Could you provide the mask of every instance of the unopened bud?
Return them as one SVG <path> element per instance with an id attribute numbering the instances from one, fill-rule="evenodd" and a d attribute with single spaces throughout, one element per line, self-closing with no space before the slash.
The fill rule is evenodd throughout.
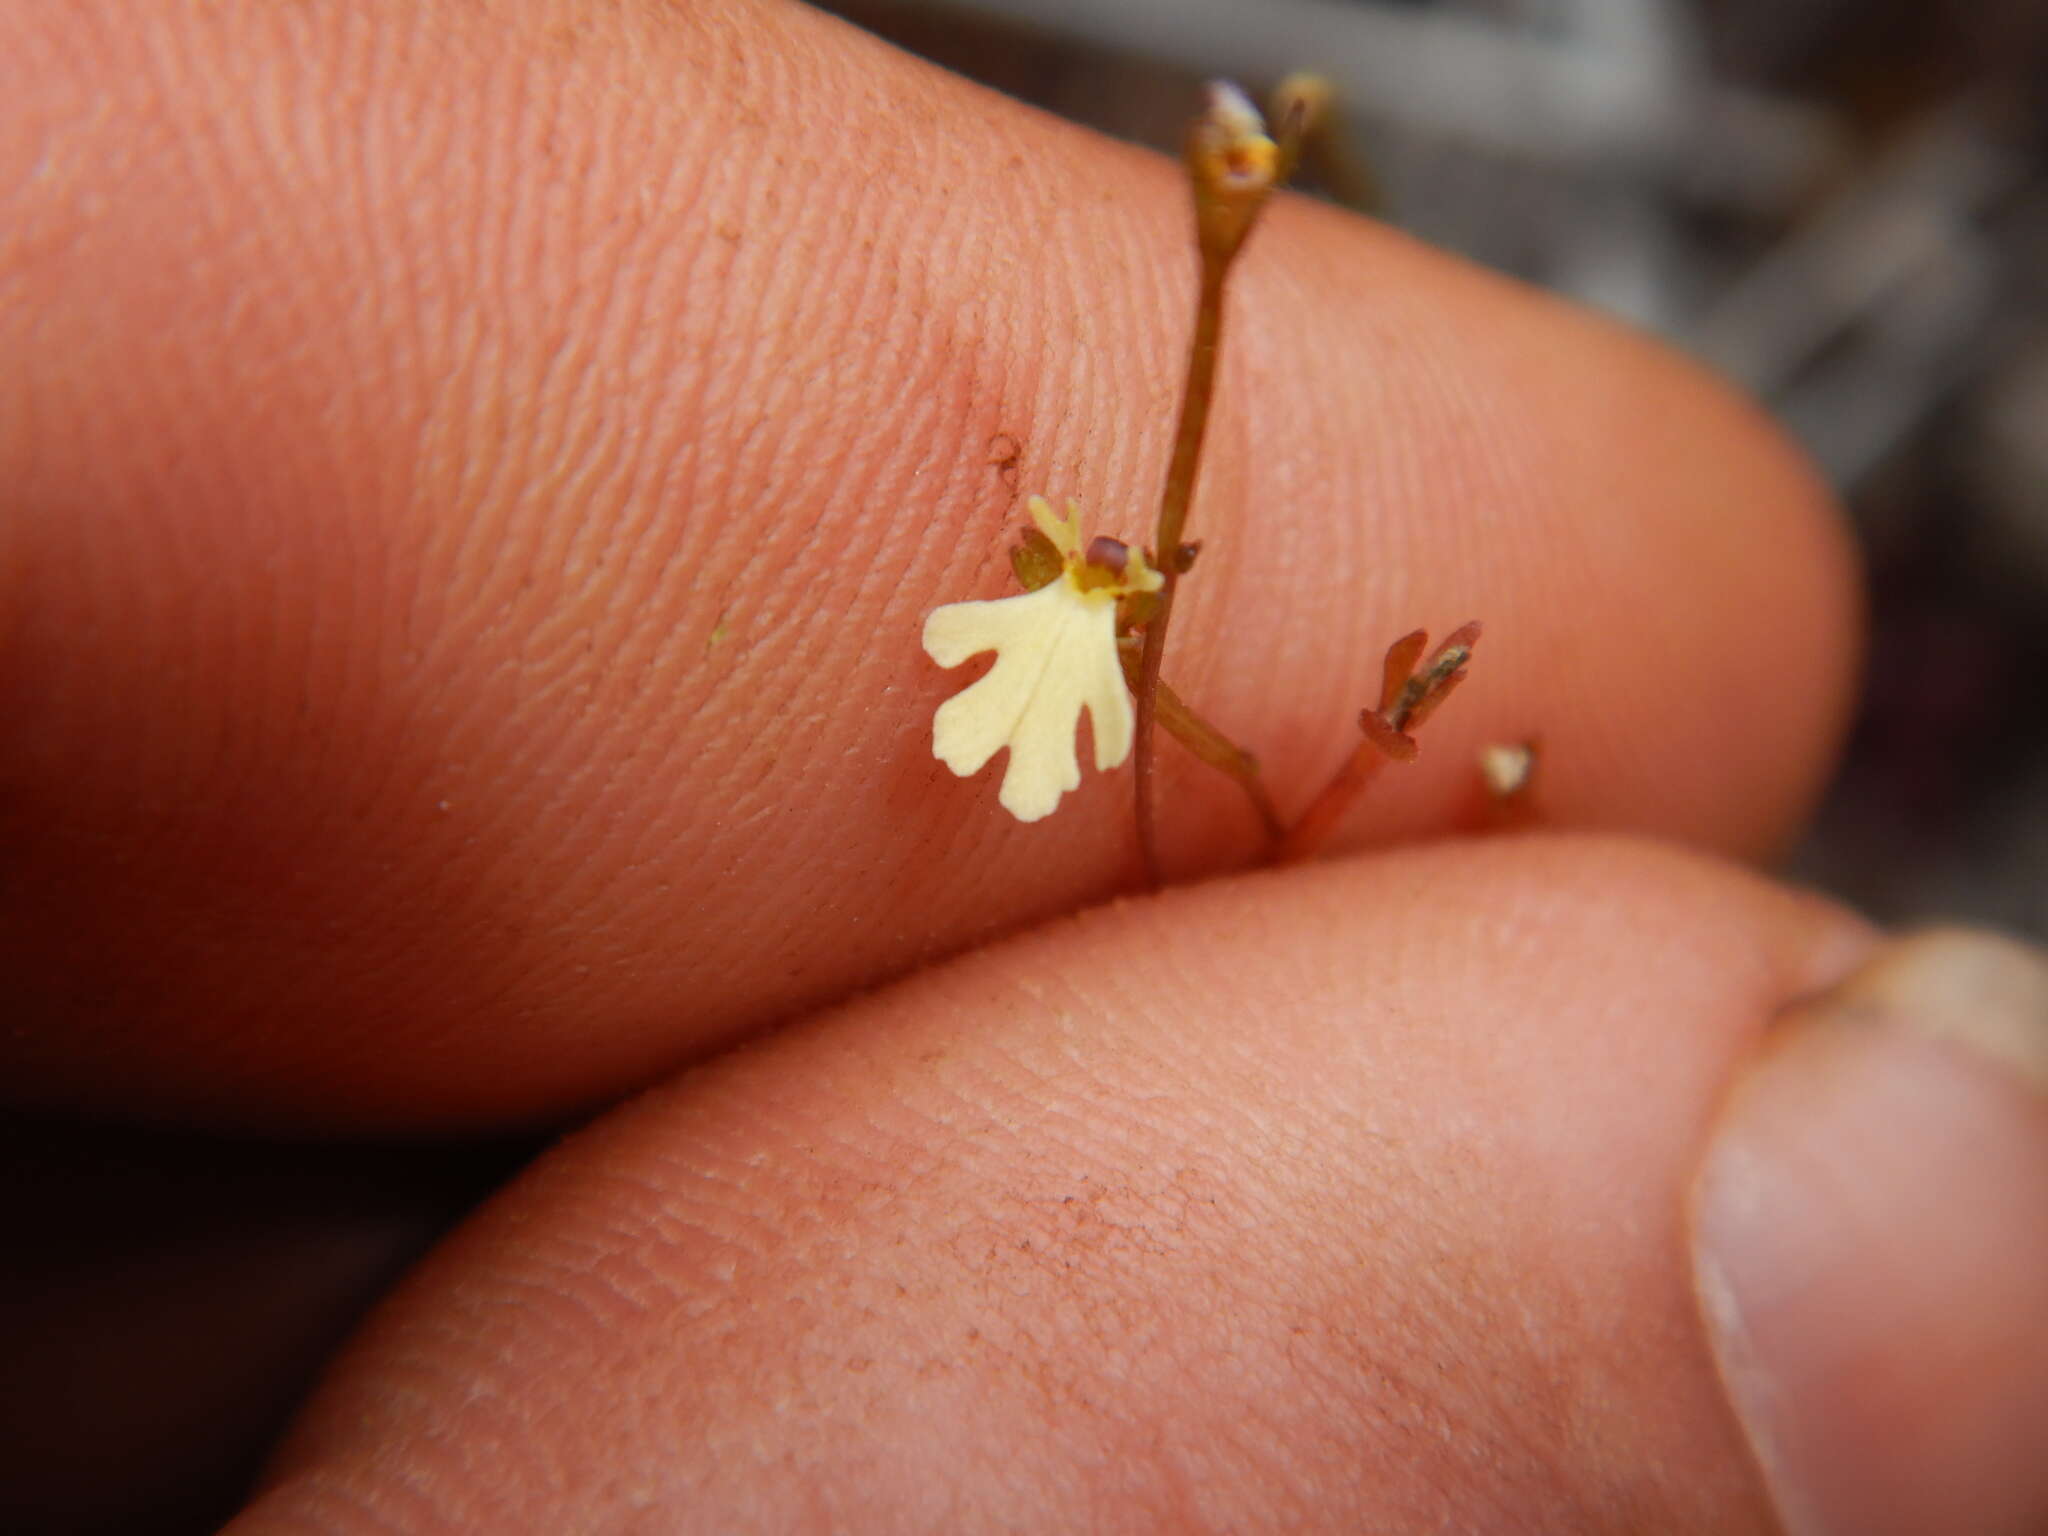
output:
<path id="1" fill-rule="evenodd" d="M 1237 86 L 1221 81 L 1210 84 L 1204 110 L 1191 127 L 1186 157 L 1195 193 L 1198 223 L 1204 250 L 1226 261 L 1241 244 L 1260 208 L 1280 177 L 1281 155 L 1256 107 Z"/>

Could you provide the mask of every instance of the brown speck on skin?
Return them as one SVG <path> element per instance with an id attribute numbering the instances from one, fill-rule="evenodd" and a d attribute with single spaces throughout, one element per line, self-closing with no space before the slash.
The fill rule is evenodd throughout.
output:
<path id="1" fill-rule="evenodd" d="M 1006 432 L 998 432 L 988 441 L 989 463 L 996 468 L 998 476 L 1014 496 L 1018 484 L 1019 466 L 1024 447 L 1021 440 Z"/>

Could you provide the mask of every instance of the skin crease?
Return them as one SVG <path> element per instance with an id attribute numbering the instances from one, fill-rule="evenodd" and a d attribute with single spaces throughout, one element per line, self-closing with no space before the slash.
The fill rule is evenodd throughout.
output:
<path id="1" fill-rule="evenodd" d="M 128 6 L 13 2 L 0 7 L 0 485 L 0 840 L 0 954 L 13 998 L 0 1069 L 10 1102 L 216 1125 L 443 1133 L 551 1118 L 612 1099 L 734 1038 L 1132 884 L 1128 775 L 1092 776 L 1052 821 L 1024 828 L 995 807 L 995 771 L 960 783 L 929 758 L 930 711 L 964 683 L 918 653 L 918 623 L 936 602 L 1001 595 L 1019 509 L 993 458 L 1019 444 L 1016 487 L 1079 500 L 1093 527 L 1142 538 L 1164 467 L 1194 274 L 1175 169 L 960 83 L 802 9 L 778 5 L 347 3 Z M 1219 412 L 1192 531 L 1206 542 L 1167 657 L 1169 679 L 1267 762 L 1282 805 L 1298 807 L 1341 756 L 1390 638 L 1478 616 L 1489 628 L 1472 680 L 1345 834 L 1351 846 L 1445 831 L 1468 811 L 1473 747 L 1541 731 L 1549 816 L 1754 856 L 1785 838 L 1818 788 L 1849 697 L 1855 600 L 1845 540 L 1807 471 L 1745 404 L 1641 340 L 1339 212 L 1286 200 L 1256 235 L 1234 290 Z M 1236 792 L 1166 749 L 1164 842 L 1182 875 L 1242 866 L 1254 847 Z"/>
<path id="2" fill-rule="evenodd" d="M 1540 837 L 1412 850 L 1282 875 L 1258 874 L 1090 911 L 924 975 L 692 1073 L 562 1145 L 430 1260 L 343 1357 L 233 1536 L 494 1530 L 790 1531 L 1207 1530 L 1765 1531 L 1772 1527 L 1717 1388 L 1694 1311 L 1681 1233 L 1682 1195 L 1718 1097 L 1767 1016 L 1855 962 L 1867 935 L 1841 912 L 1694 856 L 1616 840 Z"/>

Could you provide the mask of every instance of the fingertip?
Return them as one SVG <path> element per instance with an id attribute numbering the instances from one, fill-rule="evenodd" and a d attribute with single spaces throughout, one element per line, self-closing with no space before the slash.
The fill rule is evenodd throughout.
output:
<path id="1" fill-rule="evenodd" d="M 1703 1163 L 1693 1206 L 1696 1275 L 1719 1367 L 1787 1530 L 1806 1536 L 1882 1536 L 1951 1528 L 1986 1533 L 2039 1531 L 2048 1509 L 2037 1428 L 2048 1408 L 2048 1328 L 2040 1302 L 2048 1283 L 2048 956 L 2013 939 L 1940 930 L 1887 943 L 1848 979 L 1787 1009 L 1728 1099 Z"/>
<path id="2" fill-rule="evenodd" d="M 1710 859 L 1616 839 L 1532 838 L 1415 850 L 1175 890 L 1069 917 L 865 999 L 661 1089 L 562 1148 L 429 1267 L 329 1380 L 246 1528 L 284 1530 L 311 1519 L 441 1527 L 593 1520 L 626 1485 L 678 1520 L 889 1527 L 936 1502 L 954 1523 L 1093 1529 L 1181 1526 L 1193 1477 L 1209 1524 L 1319 1528 L 1763 1529 L 1768 1517 L 1693 1312 L 1683 1194 L 1721 1083 L 1770 1014 L 1855 954 L 1865 936 L 1844 915 Z"/>

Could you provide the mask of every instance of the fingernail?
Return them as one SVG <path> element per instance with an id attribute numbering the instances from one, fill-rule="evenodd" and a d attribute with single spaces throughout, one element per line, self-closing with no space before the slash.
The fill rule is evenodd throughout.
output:
<path id="1" fill-rule="evenodd" d="M 1694 1191 L 1695 1280 L 1720 1373 L 1786 1530 L 1793 1536 L 2048 1532 L 2048 956 L 2010 939 L 1942 930 L 1889 943 L 1838 989 L 1790 1010 L 1728 1099 Z"/>

